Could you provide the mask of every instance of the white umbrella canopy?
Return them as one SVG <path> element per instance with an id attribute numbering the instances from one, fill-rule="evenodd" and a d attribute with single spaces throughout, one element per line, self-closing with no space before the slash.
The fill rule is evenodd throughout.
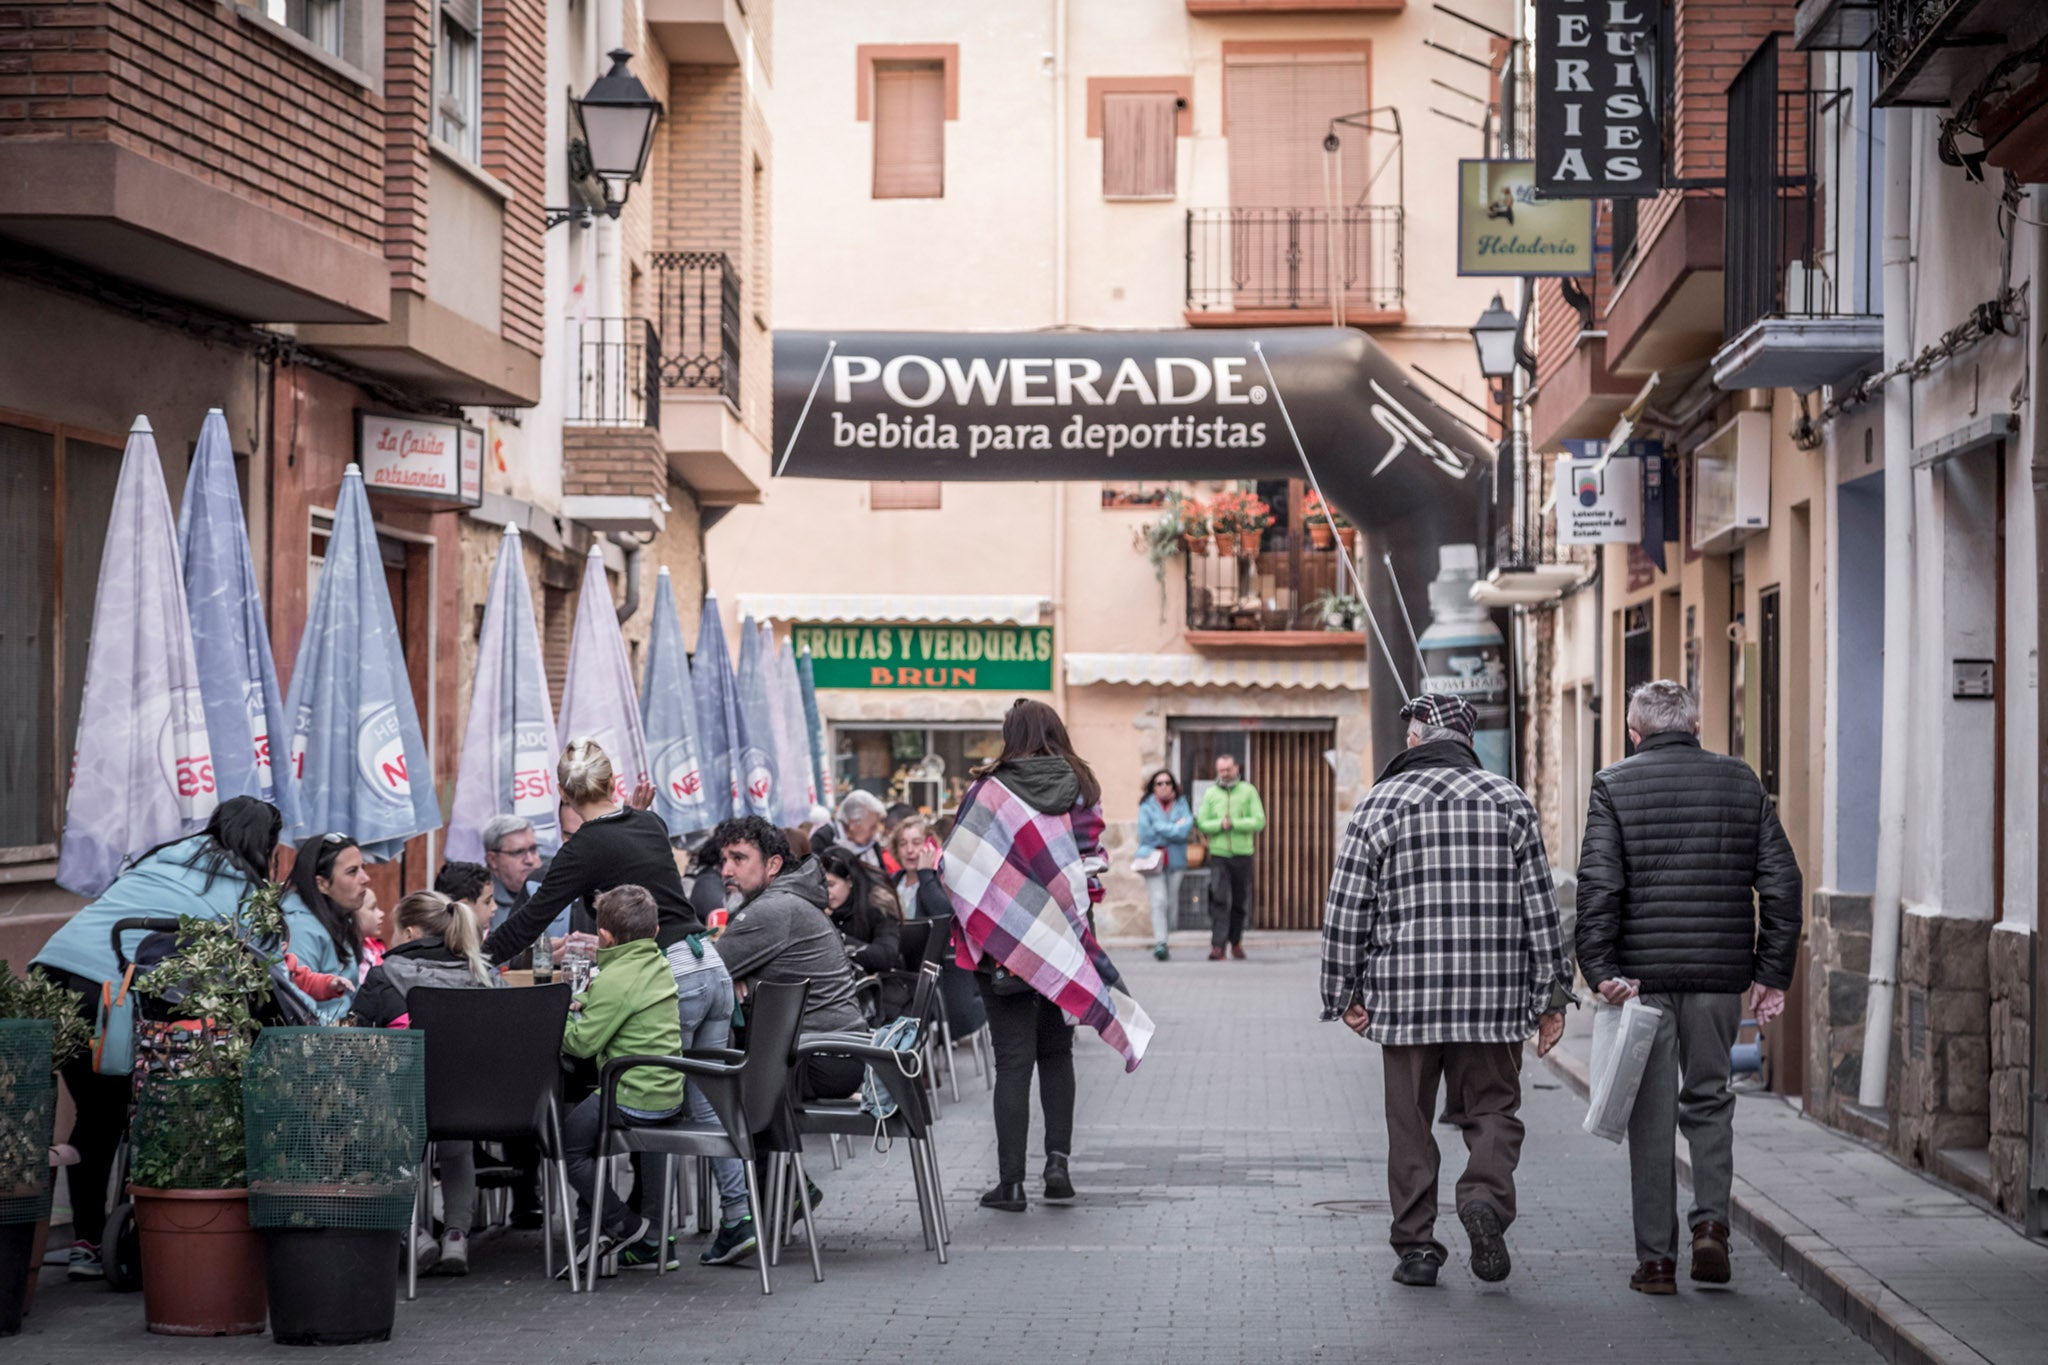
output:
<path id="1" fill-rule="evenodd" d="M 447 857 L 474 862 L 482 861 L 481 827 L 498 814 L 513 814 L 531 822 L 542 853 L 552 855 L 562 842 L 555 771 L 561 747 L 547 685 L 539 636 L 517 528 L 505 526 L 485 605 L 476 671 L 448 830 Z"/>
<path id="2" fill-rule="evenodd" d="M 773 651 L 762 642 L 760 630 L 750 615 L 742 619 L 736 698 L 737 733 L 736 752 L 744 813 L 761 816 L 773 822 L 779 821 L 780 801 L 778 791 L 772 692 Z"/>
<path id="3" fill-rule="evenodd" d="M 79 895 L 95 896 L 113 881 L 126 858 L 201 829 L 217 805 L 217 788 L 172 512 L 150 423 L 139 415 L 130 430 L 115 491 L 98 583 L 56 881 Z"/>
<path id="4" fill-rule="evenodd" d="M 582 738 L 594 739 L 610 759 L 614 770 L 614 796 L 623 802 L 641 782 L 651 781 L 648 751 L 628 655 L 599 549 L 594 545 L 588 558 L 574 626 L 566 680 L 563 692 L 559 731 L 564 746 Z"/>
<path id="5" fill-rule="evenodd" d="M 425 745 L 360 468 L 351 462 L 345 469 L 326 551 L 291 680 L 287 712 L 293 717 L 292 776 L 298 782 L 302 822 L 298 834 L 338 832 L 354 837 L 368 861 L 398 858 L 409 838 L 438 829 L 443 821 L 433 789 L 430 755 Z"/>
<path id="6" fill-rule="evenodd" d="M 641 696 L 641 714 L 657 790 L 656 809 L 675 836 L 709 827 L 705 776 L 696 737 L 697 702 L 670 573 L 665 565 L 659 570 Z"/>
<path id="7" fill-rule="evenodd" d="M 793 647 L 786 641 L 776 650 L 772 632 L 764 626 L 764 644 L 773 649 L 773 673 L 779 793 L 781 800 L 781 823 L 792 828 L 804 823 L 817 799 L 817 794 L 799 677 Z"/>
<path id="8" fill-rule="evenodd" d="M 697 742 L 705 780 L 706 821 L 714 825 L 746 811 L 739 770 L 740 754 L 735 670 L 726 643 L 715 594 L 706 593 L 701 611 L 698 647 L 692 661 L 691 676 L 697 709 Z"/>

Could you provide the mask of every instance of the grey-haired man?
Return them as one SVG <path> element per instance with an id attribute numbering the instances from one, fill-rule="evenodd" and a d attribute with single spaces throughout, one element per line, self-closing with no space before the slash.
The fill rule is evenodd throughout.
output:
<path id="1" fill-rule="evenodd" d="M 485 865 L 491 876 L 495 906 L 491 927 L 495 928 L 526 903 L 545 871 L 549 860 L 540 853 L 535 829 L 530 821 L 516 815 L 500 814 L 485 822 L 480 831 Z M 569 910 L 565 910 L 548 932 L 557 938 L 568 931 Z"/>

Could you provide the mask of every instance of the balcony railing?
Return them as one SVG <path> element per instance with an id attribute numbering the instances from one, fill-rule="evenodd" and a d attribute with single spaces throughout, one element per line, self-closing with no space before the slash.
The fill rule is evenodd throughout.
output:
<path id="1" fill-rule="evenodd" d="M 1186 628 L 1192 632 L 1245 632 L 1248 644 L 1259 633 L 1362 629 L 1357 623 L 1330 625 L 1323 606 L 1325 594 L 1357 598 L 1358 588 L 1349 584 L 1338 550 L 1307 544 L 1295 550 L 1284 531 L 1268 531 L 1255 554 L 1216 554 L 1198 550 L 1185 556 Z"/>
<path id="2" fill-rule="evenodd" d="M 1186 306 L 1190 312 L 1300 311 L 1326 321 L 1334 300 L 1345 311 L 1363 314 L 1391 312 L 1403 307 L 1404 216 L 1401 204 L 1355 206 L 1335 211 L 1295 207 L 1190 209 L 1186 218 Z"/>
<path id="3" fill-rule="evenodd" d="M 568 352 L 573 362 L 566 419 L 570 424 L 629 427 L 659 425 L 659 386 L 662 361 L 660 337 L 650 320 L 641 318 L 595 318 L 570 321 Z"/>
<path id="4" fill-rule="evenodd" d="M 1879 210 L 1869 109 L 1854 89 L 1780 90 L 1777 39 L 1771 39 L 1752 57 L 1729 88 L 1729 172 L 1726 205 L 1724 319 L 1727 335 L 1734 336 L 1762 317 L 1823 318 L 1874 314 L 1878 296 L 1877 253 L 1872 249 Z"/>
<path id="5" fill-rule="evenodd" d="M 660 382 L 664 388 L 716 392 L 737 405 L 739 395 L 741 280 L 729 257 L 721 252 L 658 252 L 651 258 L 657 275 L 658 307 L 656 322 L 662 344 Z"/>
<path id="6" fill-rule="evenodd" d="M 1918 79 L 1926 66 L 1945 67 L 1943 50 L 1977 5 L 1977 0 L 1878 0 L 1875 47 L 1881 88 L 1877 104 L 1944 103 L 1946 94 L 1945 71 L 1930 73 L 1931 80 Z"/>

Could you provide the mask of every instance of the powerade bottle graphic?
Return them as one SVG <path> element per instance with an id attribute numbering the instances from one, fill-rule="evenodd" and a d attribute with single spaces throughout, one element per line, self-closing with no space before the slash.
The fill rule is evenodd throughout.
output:
<path id="1" fill-rule="evenodd" d="M 1478 573 L 1478 548 L 1471 544 L 1447 544 L 1440 548 L 1439 573 L 1428 589 L 1432 621 L 1418 639 L 1422 660 L 1421 691 L 1460 696 L 1473 706 L 1478 716 L 1473 741 L 1476 754 L 1485 768 L 1501 775 L 1510 775 L 1511 743 L 1508 678 L 1504 638 L 1484 607 L 1472 603 L 1468 595 Z"/>

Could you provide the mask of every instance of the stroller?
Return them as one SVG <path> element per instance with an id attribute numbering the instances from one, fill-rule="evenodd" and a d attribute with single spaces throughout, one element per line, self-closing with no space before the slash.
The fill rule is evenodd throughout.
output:
<path id="1" fill-rule="evenodd" d="M 160 997 L 135 994 L 133 1084 L 128 1115 L 132 1126 L 138 1089 L 152 1078 L 175 1078 L 192 1073 L 195 1059 L 212 1045 L 210 1022 L 179 1017 L 175 1009 L 182 995 L 174 991 Z M 107 1286 L 120 1293 L 141 1289 L 140 1239 L 127 1191 L 131 1136 L 125 1133 L 116 1153 L 106 1196 L 111 1204 L 103 1240 L 103 1264 Z M 177 954 L 179 921 L 171 916 L 120 919 L 110 930 L 118 980 L 139 977 Z M 267 964 L 272 985 L 271 998 L 255 1014 L 263 1025 L 307 1025 L 318 1021 L 310 1006 L 291 984 L 284 966 L 274 961 Z M 123 938 L 142 933 L 131 957 Z"/>

